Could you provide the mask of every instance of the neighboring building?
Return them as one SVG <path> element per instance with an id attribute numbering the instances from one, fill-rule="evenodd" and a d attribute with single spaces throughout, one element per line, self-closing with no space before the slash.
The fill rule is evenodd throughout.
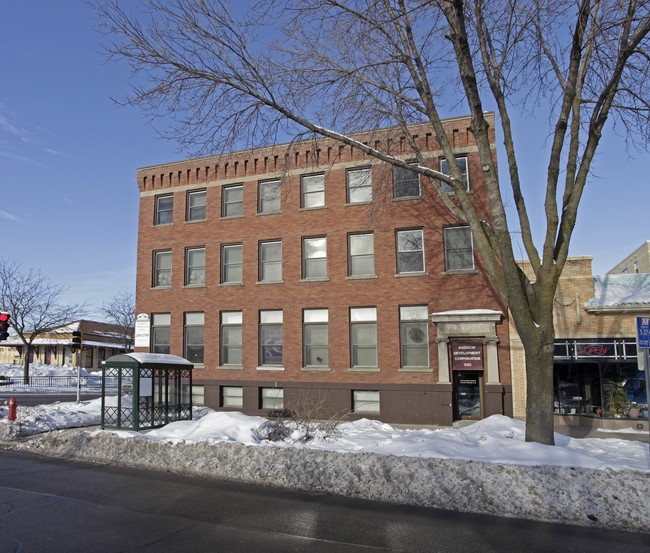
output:
<path id="1" fill-rule="evenodd" d="M 82 331 L 82 347 L 80 365 L 90 371 L 101 369 L 101 362 L 110 357 L 117 354 L 132 351 L 133 333 L 128 336 L 126 345 L 122 326 L 107 323 L 85 320 L 79 320 L 63 326 L 54 328 L 50 332 L 39 335 L 34 341 L 30 362 L 40 362 L 45 364 L 62 365 L 76 365 L 78 355 L 71 350 L 73 332 Z M 14 334 L 7 340 L 0 343 L 0 363 L 19 365 L 24 364 L 24 346 L 18 337 Z"/>
<path id="2" fill-rule="evenodd" d="M 140 192 L 136 312 L 151 318 L 150 347 L 135 350 L 177 354 L 194 363 L 195 394 L 211 407 L 261 415 L 287 408 L 306 398 L 324 405 L 321 417 L 350 412 L 352 417 L 376 417 L 395 423 L 451 424 L 453 420 L 511 413 L 509 339 L 505 304 L 491 283 L 480 257 L 474 251 L 470 230 L 448 212 L 430 186 L 420 182 L 419 174 L 384 164 L 331 140 L 318 139 L 142 168 L 136 173 Z M 469 129 L 470 117 L 444 121 L 475 202 L 481 205 L 487 221 L 490 217 L 477 147 Z M 431 167 L 447 167 L 432 132 L 425 124 L 409 127 Z M 372 135 L 356 134 L 357 139 L 374 144 L 389 140 L 403 159 L 410 159 L 406 138 L 386 131 Z M 486 115 L 494 130 L 494 114 Z"/>
<path id="3" fill-rule="evenodd" d="M 646 241 L 646 242 L 607 273 L 610 274 L 615 274 L 619 273 L 626 274 L 650 273 L 650 241 Z"/>
<path id="4" fill-rule="evenodd" d="M 636 336 L 636 316 L 650 316 L 650 274 L 592 276 L 592 257 L 573 257 L 568 259 L 558 285 L 554 306 L 555 342 L 555 363 L 554 378 L 556 415 L 562 416 L 565 423 L 608 427 L 642 424 L 647 428 L 647 407 L 645 375 L 642 364 L 637 355 Z M 525 359 L 521 342 L 513 325 L 510 325 L 514 412 L 515 416 L 524 417 L 526 400 Z M 533 275 L 529 261 L 519 261 L 528 276 Z M 626 419 L 624 424 L 613 419 Z"/>

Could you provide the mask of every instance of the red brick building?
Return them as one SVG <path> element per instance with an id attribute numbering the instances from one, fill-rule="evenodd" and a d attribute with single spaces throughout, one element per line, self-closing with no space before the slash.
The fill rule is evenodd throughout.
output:
<path id="1" fill-rule="evenodd" d="M 449 424 L 456 419 L 512 412 L 507 311 L 473 247 L 469 229 L 449 214 L 433 191 L 416 173 L 392 167 L 332 141 L 320 139 L 142 168 L 137 171 L 140 200 L 136 312 L 150 316 L 149 351 L 182 355 L 195 364 L 194 381 L 198 398 L 211 407 L 264 415 L 306 399 L 324 404 L 323 416 L 344 412 L 396 423 Z M 477 149 L 469 129 L 469 117 L 445 120 L 461 167 L 466 167 L 468 189 L 490 218 Z M 418 125 L 410 128 L 430 167 L 441 168 L 441 152 L 428 126 Z M 405 137 L 390 136 L 394 154 L 411 159 Z M 379 135 L 356 137 L 377 146 L 390 138 L 387 130 Z"/>

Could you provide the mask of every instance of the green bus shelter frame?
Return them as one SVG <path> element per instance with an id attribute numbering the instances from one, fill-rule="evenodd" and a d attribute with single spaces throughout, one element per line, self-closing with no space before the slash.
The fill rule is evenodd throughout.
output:
<path id="1" fill-rule="evenodd" d="M 192 374 L 193 364 L 181 357 L 167 354 L 128 353 L 113 356 L 102 363 L 101 425 L 101 429 L 108 428 L 140 430 L 159 427 L 175 421 L 192 419 Z M 117 395 L 106 395 L 108 382 L 117 385 Z"/>

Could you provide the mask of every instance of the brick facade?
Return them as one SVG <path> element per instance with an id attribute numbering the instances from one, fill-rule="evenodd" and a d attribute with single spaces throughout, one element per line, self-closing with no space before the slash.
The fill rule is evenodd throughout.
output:
<path id="1" fill-rule="evenodd" d="M 474 252 L 474 269 L 446 272 L 444 228 L 462 225 L 442 205 L 422 179 L 420 197 L 393 198 L 393 172 L 391 167 L 329 140 L 319 139 L 138 169 L 140 196 L 137 286 L 137 313 L 170 315 L 170 354 L 184 355 L 184 313 L 204 312 L 204 362 L 194 369 L 194 383 L 204 386 L 205 404 L 217 409 L 223 407 L 222 386 L 242 388 L 244 412 L 265 415 L 260 402 L 260 388 L 282 388 L 285 406 L 308 392 L 327 396 L 328 413 L 353 411 L 353 390 L 379 391 L 379 418 L 390 422 L 451 424 L 453 384 L 440 379 L 436 326 L 428 322 L 429 364 L 414 369 L 400 366 L 400 306 L 426 306 L 427 313 L 457 312 L 480 309 L 506 313 L 502 299 L 492 285 L 479 256 Z M 376 367 L 352 367 L 351 358 L 350 308 L 376 307 Z M 458 156 L 466 156 L 472 197 L 477 205 L 488 206 L 478 154 L 469 129 L 470 118 L 456 118 L 445 122 Z M 329 363 L 325 366 L 305 366 L 303 355 L 303 309 L 327 309 Z M 497 333 L 498 383 L 490 383 L 496 401 L 484 402 L 483 414 L 511 413 L 508 321 L 502 316 L 493 331 Z M 259 310 L 282 310 L 282 366 L 269 368 L 260 363 Z M 236 367 L 220 362 L 220 312 L 241 312 L 242 360 Z M 423 230 L 424 270 L 402 274 L 398 273 L 397 231 Z M 375 274 L 364 276 L 349 276 L 349 234 L 373 233 Z M 327 269 L 325 278 L 303 278 L 303 238 L 326 237 Z M 266 283 L 260 280 L 259 243 L 281 240 L 282 279 Z M 347 198 L 347 171 L 352 168 L 371 168 L 373 201 L 353 204 Z M 241 244 L 243 258 L 241 283 L 222 283 L 223 245 Z M 301 175 L 324 174 L 324 206 L 301 208 Z M 282 179 L 280 212 L 258 213 L 258 183 L 272 179 Z M 205 248 L 205 279 L 203 284 L 186 284 L 186 249 Z M 431 167 L 438 168 L 441 153 L 431 132 L 424 125 L 410 128 Z M 229 185 L 243 185 L 243 215 L 223 217 L 223 194 Z M 171 285 L 154 286 L 153 275 L 154 252 L 171 252 Z M 187 222 L 188 192 L 206 190 L 206 219 Z M 155 224 L 156 198 L 173 195 L 173 223 Z M 393 152 L 409 160 L 405 137 L 394 136 Z M 377 146 L 389 139 L 387 134 L 356 137 Z M 484 345 L 485 335 L 469 336 Z"/>

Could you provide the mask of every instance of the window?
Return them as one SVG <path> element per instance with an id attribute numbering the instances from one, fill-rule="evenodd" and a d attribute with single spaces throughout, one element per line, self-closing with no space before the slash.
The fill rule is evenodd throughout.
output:
<path id="1" fill-rule="evenodd" d="M 153 286 L 156 287 L 166 287 L 171 286 L 172 256 L 172 251 L 159 251 L 154 253 L 154 263 Z"/>
<path id="2" fill-rule="evenodd" d="M 350 308 L 350 315 L 351 337 L 351 357 L 352 367 L 377 367 L 377 309 L 373 307 L 365 308 Z"/>
<path id="3" fill-rule="evenodd" d="M 236 186 L 228 186 L 223 188 L 222 195 L 222 216 L 224 217 L 243 216 L 243 185 L 238 185 Z"/>
<path id="4" fill-rule="evenodd" d="M 326 237 L 316 237 L 312 238 L 303 238 L 303 278 L 327 278 L 327 241 Z"/>
<path id="5" fill-rule="evenodd" d="M 470 228 L 467 226 L 459 227 L 448 227 L 444 229 L 445 253 L 445 271 L 466 270 L 470 270 L 474 269 L 474 265 L 473 242 Z"/>
<path id="6" fill-rule="evenodd" d="M 405 306 L 400 308 L 400 329 L 401 363 L 401 367 L 429 367 L 428 312 L 427 306 Z"/>
<path id="7" fill-rule="evenodd" d="M 259 349 L 260 365 L 265 366 L 282 366 L 283 360 L 283 336 L 282 332 L 283 314 L 282 310 L 261 310 L 259 317 Z"/>
<path id="8" fill-rule="evenodd" d="M 420 188 L 420 178 L 419 173 L 402 167 L 395 166 L 393 167 L 394 189 L 394 198 L 409 197 L 417 197 L 421 195 Z"/>
<path id="9" fill-rule="evenodd" d="M 375 391 L 353 390 L 353 412 L 358 413 L 371 414 L 380 415 L 380 395 L 379 391 Z"/>
<path id="10" fill-rule="evenodd" d="M 192 406 L 204 406 L 204 397 L 205 393 L 204 389 L 204 385 L 195 385 L 193 384 L 191 389 L 192 399 Z"/>
<path id="11" fill-rule="evenodd" d="M 466 157 L 457 157 L 456 162 L 461 173 L 464 186 L 468 191 L 469 189 L 468 168 L 467 159 Z M 450 169 L 447 160 L 443 158 L 440 161 L 440 172 L 447 175 L 451 175 Z M 453 192 L 453 188 L 448 184 L 443 182 L 442 187 L 445 192 L 449 193 Z"/>
<path id="12" fill-rule="evenodd" d="M 203 364 L 204 360 L 204 312 L 196 312 L 194 313 L 185 313 L 184 343 L 184 357 L 193 364 Z"/>
<path id="13" fill-rule="evenodd" d="M 371 169 L 367 168 L 365 169 L 356 169 L 347 171 L 347 199 L 348 203 L 364 203 L 371 202 L 373 198 L 372 181 L 372 173 Z"/>
<path id="14" fill-rule="evenodd" d="M 186 264 L 185 285 L 205 285 L 205 250 L 204 246 L 199 248 L 191 248 L 186 250 Z"/>
<path id="15" fill-rule="evenodd" d="M 230 408 L 243 408 L 243 387 L 229 386 L 221 386 L 221 407 Z"/>
<path id="16" fill-rule="evenodd" d="M 272 181 L 268 181 L 260 182 L 258 188 L 258 213 L 266 213 L 281 212 L 281 180 L 274 180 Z"/>
<path id="17" fill-rule="evenodd" d="M 279 410 L 284 408 L 284 390 L 281 388 L 261 388 L 260 391 L 261 398 L 260 405 L 261 409 Z"/>
<path id="18" fill-rule="evenodd" d="M 222 247 L 221 282 L 224 283 L 241 283 L 243 279 L 242 273 L 243 253 L 243 246 L 240 244 L 235 244 L 233 245 L 226 245 Z"/>
<path id="19" fill-rule="evenodd" d="M 206 220 L 206 190 L 201 191 L 197 191 L 189 192 L 187 196 L 186 219 L 188 221 Z"/>
<path id="20" fill-rule="evenodd" d="M 325 206 L 325 178 L 323 174 L 315 175 L 303 176 L 301 180 L 301 208 L 312 208 Z"/>
<path id="21" fill-rule="evenodd" d="M 170 331 L 171 317 L 170 313 L 155 313 L 152 317 L 151 353 L 155 353 L 170 354 Z"/>
<path id="22" fill-rule="evenodd" d="M 303 314 L 303 362 L 305 366 L 320 366 L 327 367 L 329 364 L 328 351 L 328 309 L 304 309 Z"/>
<path id="23" fill-rule="evenodd" d="M 155 200 L 154 217 L 154 224 L 157 225 L 171 224 L 173 221 L 173 195 L 166 195 L 164 196 L 156 196 Z"/>
<path id="24" fill-rule="evenodd" d="M 374 262 L 374 235 L 371 233 L 366 233 L 362 234 L 349 234 L 348 239 L 349 263 L 349 276 L 368 275 L 374 275 L 375 271 Z"/>
<path id="25" fill-rule="evenodd" d="M 261 242 L 259 246 L 259 281 L 282 281 L 282 241 L 275 241 Z"/>
<path id="26" fill-rule="evenodd" d="M 397 232 L 397 257 L 398 273 L 405 273 L 420 272 L 424 271 L 423 230 L 403 230 Z"/>
<path id="27" fill-rule="evenodd" d="M 234 311 L 232 312 L 221 312 L 221 333 L 220 342 L 221 346 L 220 359 L 221 365 L 242 365 L 242 311 Z"/>

